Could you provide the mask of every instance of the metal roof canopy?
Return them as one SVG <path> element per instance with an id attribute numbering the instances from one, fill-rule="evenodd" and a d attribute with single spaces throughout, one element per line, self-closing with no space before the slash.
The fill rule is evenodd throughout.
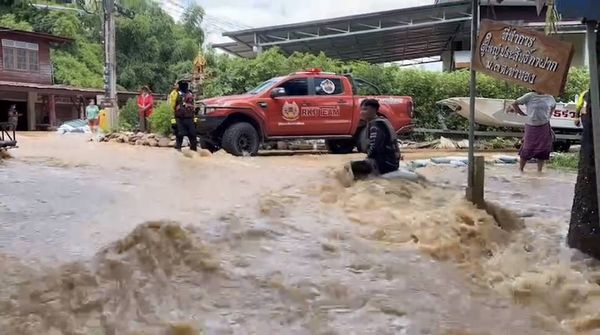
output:
<path id="1" fill-rule="evenodd" d="M 235 42 L 216 44 L 212 46 L 245 58 L 255 57 L 260 50 L 278 46 L 286 55 L 297 51 L 314 53 L 322 51 L 329 57 L 345 60 L 362 60 L 374 63 L 381 63 L 441 55 L 444 51 L 449 49 L 452 41 L 459 33 L 468 32 L 471 18 L 471 10 L 468 1 L 408 8 L 293 24 L 251 29 L 224 33 L 223 35 L 232 38 Z"/>

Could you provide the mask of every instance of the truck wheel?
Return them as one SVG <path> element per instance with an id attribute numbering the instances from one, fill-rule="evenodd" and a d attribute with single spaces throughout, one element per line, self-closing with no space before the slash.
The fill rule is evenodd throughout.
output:
<path id="1" fill-rule="evenodd" d="M 352 139 L 343 139 L 341 140 L 327 140 L 326 143 L 328 148 L 331 153 L 336 154 L 346 154 L 351 153 L 356 145 L 354 140 Z"/>
<path id="2" fill-rule="evenodd" d="M 230 125 L 225 131 L 222 138 L 222 146 L 225 151 L 235 156 L 256 155 L 258 151 L 260 139 L 256 130 L 251 124 L 244 122 L 241 122 Z"/>
<path id="3" fill-rule="evenodd" d="M 357 133 L 356 138 L 356 145 L 358 152 L 362 153 L 366 153 L 368 149 L 369 141 L 366 127 L 362 127 Z"/>

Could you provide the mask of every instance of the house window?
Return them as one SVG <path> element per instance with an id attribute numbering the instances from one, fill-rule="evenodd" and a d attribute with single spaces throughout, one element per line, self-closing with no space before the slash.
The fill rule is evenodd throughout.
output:
<path id="1" fill-rule="evenodd" d="M 39 71 L 39 45 L 34 43 L 30 43 L 5 39 L 2 39 L 3 67 L 6 70 L 35 72 Z"/>

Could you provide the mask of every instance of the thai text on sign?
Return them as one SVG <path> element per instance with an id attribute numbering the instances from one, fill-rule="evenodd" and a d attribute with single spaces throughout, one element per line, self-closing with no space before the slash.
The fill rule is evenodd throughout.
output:
<path id="1" fill-rule="evenodd" d="M 573 53 L 573 45 L 535 31 L 520 27 L 514 27 L 503 23 L 490 20 L 483 20 L 478 41 L 477 57 L 474 62 L 475 69 L 497 78 L 512 82 L 537 91 L 557 96 L 562 93 L 566 80 Z"/>

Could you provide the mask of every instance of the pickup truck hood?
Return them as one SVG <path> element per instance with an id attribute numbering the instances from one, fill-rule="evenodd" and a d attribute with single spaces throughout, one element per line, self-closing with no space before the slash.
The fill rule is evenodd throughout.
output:
<path id="1" fill-rule="evenodd" d="M 205 99 L 201 101 L 205 106 L 210 107 L 233 107 L 247 104 L 249 99 L 253 98 L 254 96 L 250 94 L 244 94 L 240 95 L 236 95 L 217 97 L 213 98 Z"/>

